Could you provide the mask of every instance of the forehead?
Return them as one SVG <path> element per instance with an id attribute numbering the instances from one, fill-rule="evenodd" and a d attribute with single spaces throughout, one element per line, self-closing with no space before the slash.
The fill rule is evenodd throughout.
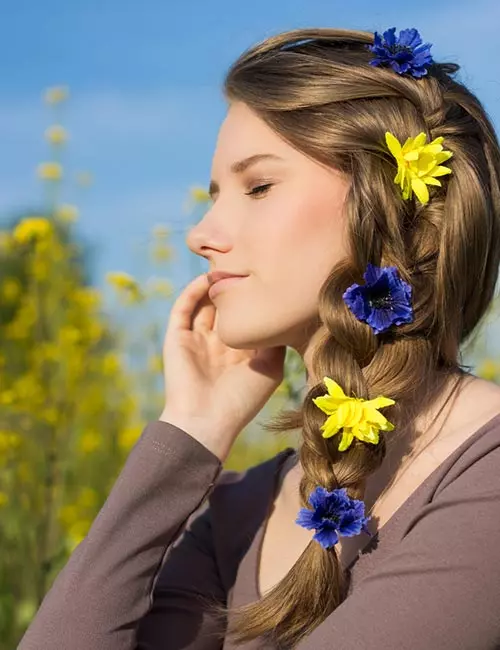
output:
<path id="1" fill-rule="evenodd" d="M 240 102 L 230 103 L 226 116 L 219 129 L 212 165 L 213 172 L 221 172 L 229 168 L 233 162 L 263 152 L 273 153 L 279 156 L 290 158 L 294 150 L 277 135 L 267 124 L 244 104 Z"/>

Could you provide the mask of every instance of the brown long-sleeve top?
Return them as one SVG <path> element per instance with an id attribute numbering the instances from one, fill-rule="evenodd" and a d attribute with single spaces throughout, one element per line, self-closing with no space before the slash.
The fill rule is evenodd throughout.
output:
<path id="1" fill-rule="evenodd" d="M 257 600 L 257 561 L 267 516 L 276 494 L 276 478 L 284 460 L 296 451 L 290 448 L 242 473 L 223 471 L 219 458 L 186 432 L 164 422 L 152 422 L 146 427 L 84 541 L 75 550 L 48 593 L 17 650 L 234 650 L 229 638 L 221 642 L 214 633 L 226 625 L 208 613 L 204 604 L 206 598 L 236 606 Z M 500 414 L 475 432 L 419 486 L 349 566 L 350 584 L 347 599 L 298 646 L 298 650 L 491 650 L 500 648 Z M 239 647 L 248 650 L 274 647 L 257 640 Z"/>

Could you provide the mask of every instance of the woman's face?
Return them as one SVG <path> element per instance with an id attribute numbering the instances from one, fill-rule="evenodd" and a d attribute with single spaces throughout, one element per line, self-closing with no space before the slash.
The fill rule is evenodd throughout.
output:
<path id="1" fill-rule="evenodd" d="M 212 299 L 217 311 L 217 331 L 223 342 L 234 348 L 258 348 L 285 345 L 301 350 L 310 338 L 317 321 L 318 292 L 334 264 L 346 255 L 344 229 L 343 206 L 349 182 L 339 173 L 313 161 L 287 144 L 243 103 L 232 103 L 220 129 L 213 159 L 211 190 L 213 203 L 203 218 L 189 233 L 186 243 L 193 252 L 208 259 L 211 269 L 247 276 L 226 287 Z M 253 156 L 273 155 L 247 164 L 242 162 Z M 233 169 L 238 162 L 240 169 Z"/>

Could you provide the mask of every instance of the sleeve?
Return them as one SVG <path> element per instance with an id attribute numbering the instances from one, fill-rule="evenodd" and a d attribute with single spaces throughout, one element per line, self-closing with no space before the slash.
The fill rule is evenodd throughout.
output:
<path id="1" fill-rule="evenodd" d="M 222 471 L 222 465 L 218 457 L 191 436 L 173 425 L 157 421 L 148 425 L 130 454 L 104 505 L 93 523 L 87 536 L 76 549 L 48 592 L 17 650 L 135 650 L 138 624 L 151 607 L 153 590 L 170 548 L 185 527 L 188 519 L 204 502 Z M 177 569 L 190 573 L 198 567 L 186 565 Z M 205 579 L 210 580 L 210 574 L 205 570 Z M 220 593 L 216 584 L 213 593 Z"/>
<path id="2" fill-rule="evenodd" d="M 500 451 L 498 446 L 471 464 L 457 477 L 448 483 L 414 519 L 393 553 L 362 581 L 345 601 L 296 648 L 330 650 L 334 644 L 344 650 L 360 650 L 368 647 L 374 650 L 493 650 L 500 647 Z"/>
<path id="3" fill-rule="evenodd" d="M 226 604 L 227 595 L 220 576 L 215 558 L 216 554 L 213 542 L 211 511 L 206 501 L 201 510 L 195 512 L 182 535 L 170 548 L 154 589 L 152 607 L 140 622 L 137 634 L 137 650 L 220 650 L 226 625 L 224 621 L 216 618 L 206 605 L 215 601 L 220 604 Z"/>

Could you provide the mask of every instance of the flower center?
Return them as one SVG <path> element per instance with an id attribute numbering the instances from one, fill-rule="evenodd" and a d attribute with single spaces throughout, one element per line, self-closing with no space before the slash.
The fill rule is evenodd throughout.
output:
<path id="1" fill-rule="evenodd" d="M 340 518 L 338 515 L 330 513 L 328 516 L 328 519 L 336 524 L 339 522 Z"/>
<path id="2" fill-rule="evenodd" d="M 413 56 L 413 52 L 412 48 L 398 44 L 393 44 L 395 45 L 388 46 L 387 48 L 391 54 L 395 55 L 398 54 L 407 54 Z"/>
<path id="3" fill-rule="evenodd" d="M 372 308 L 379 309 L 392 309 L 392 300 L 390 294 L 384 293 L 376 293 L 371 295 L 369 299 L 369 303 Z"/>

